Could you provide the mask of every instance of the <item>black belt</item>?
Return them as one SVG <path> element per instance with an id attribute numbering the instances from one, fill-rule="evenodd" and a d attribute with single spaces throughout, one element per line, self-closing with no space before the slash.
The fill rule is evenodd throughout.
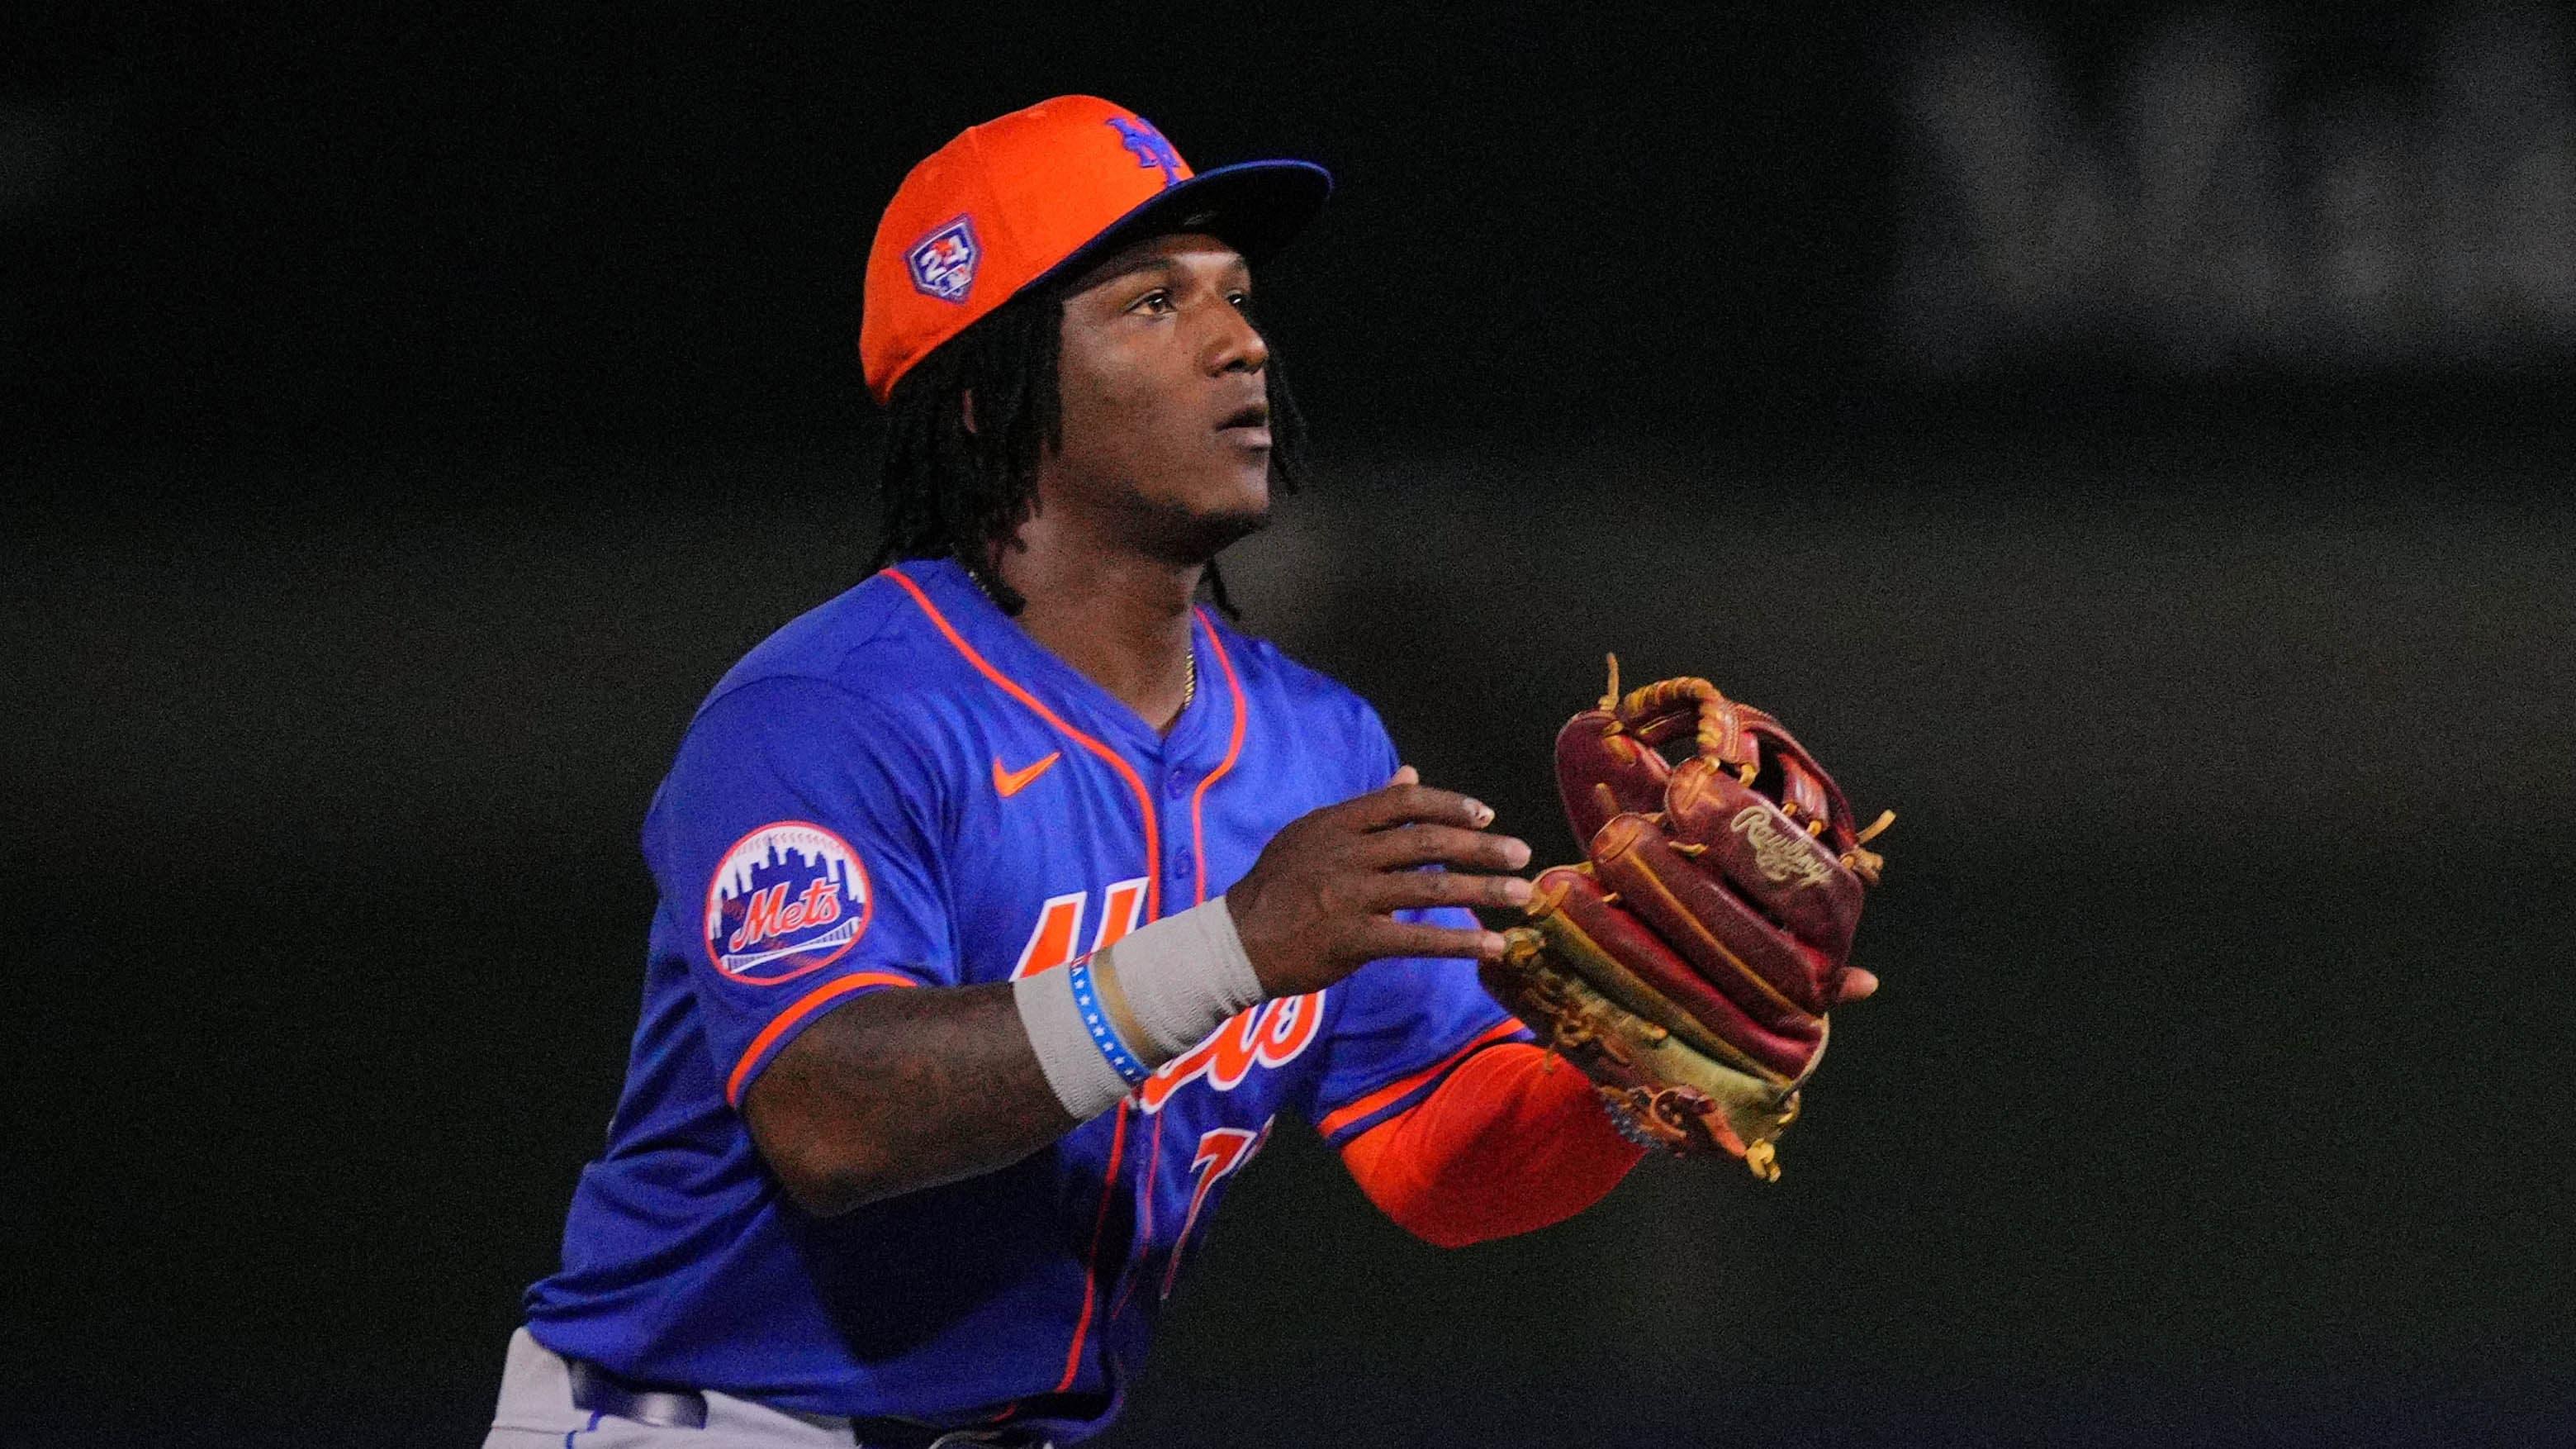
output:
<path id="1" fill-rule="evenodd" d="M 587 1360 L 567 1357 L 572 1403 L 577 1409 L 658 1427 L 703 1429 L 708 1421 L 705 1394 L 693 1389 L 630 1380 Z M 858 1419 L 851 1422 L 854 1442 L 870 1449 L 961 1449 L 965 1446 L 993 1446 L 997 1449 L 1046 1449 L 1047 1441 L 1017 1426 L 983 1430 L 953 1430 L 900 1419 Z"/>

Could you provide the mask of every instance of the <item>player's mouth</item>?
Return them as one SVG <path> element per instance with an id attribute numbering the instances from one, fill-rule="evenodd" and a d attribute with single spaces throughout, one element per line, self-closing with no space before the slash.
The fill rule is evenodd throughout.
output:
<path id="1" fill-rule="evenodd" d="M 1217 432 L 1244 447 L 1265 449 L 1273 445 L 1269 424 L 1270 410 L 1266 400 L 1249 403 L 1230 414 L 1218 424 Z"/>

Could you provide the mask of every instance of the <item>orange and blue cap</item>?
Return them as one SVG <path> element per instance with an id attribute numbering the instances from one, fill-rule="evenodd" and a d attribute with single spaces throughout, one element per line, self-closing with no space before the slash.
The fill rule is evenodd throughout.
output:
<path id="1" fill-rule="evenodd" d="M 869 391 L 881 405 L 912 366 L 1013 296 L 1051 278 L 1074 274 L 1136 239 L 1183 230 L 1214 235 L 1255 263 L 1274 252 L 1314 217 L 1332 188 L 1331 176 L 1320 166 L 1297 160 L 1258 160 L 1195 173 L 1154 126 L 1131 111 L 1095 96 L 1062 96 L 969 128 L 913 168 L 896 192 L 876 231 L 865 278 L 860 356 Z"/>

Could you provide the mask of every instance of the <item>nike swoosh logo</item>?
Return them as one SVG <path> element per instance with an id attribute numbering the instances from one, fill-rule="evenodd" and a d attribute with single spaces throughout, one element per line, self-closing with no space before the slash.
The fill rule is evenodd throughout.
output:
<path id="1" fill-rule="evenodd" d="M 1014 796 L 1054 765 L 1060 757 L 1060 752 L 1052 752 L 1034 762 L 1017 770 L 1006 770 L 998 756 L 992 762 L 992 780 L 997 793 L 1003 798 Z"/>

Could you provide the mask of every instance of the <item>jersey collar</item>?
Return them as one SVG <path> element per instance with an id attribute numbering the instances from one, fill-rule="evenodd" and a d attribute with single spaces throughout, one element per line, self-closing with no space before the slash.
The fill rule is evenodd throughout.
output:
<path id="1" fill-rule="evenodd" d="M 1113 745 L 1139 764 L 1213 766 L 1225 747 L 1234 705 L 1228 678 L 1208 643 L 1211 623 L 1203 607 L 1196 610 L 1190 637 L 1198 676 L 1197 692 L 1166 734 L 1159 733 L 1121 699 L 1033 639 L 987 595 L 959 563 L 944 559 L 911 561 L 895 566 L 925 590 L 959 632 L 993 665 L 1078 727 Z"/>

